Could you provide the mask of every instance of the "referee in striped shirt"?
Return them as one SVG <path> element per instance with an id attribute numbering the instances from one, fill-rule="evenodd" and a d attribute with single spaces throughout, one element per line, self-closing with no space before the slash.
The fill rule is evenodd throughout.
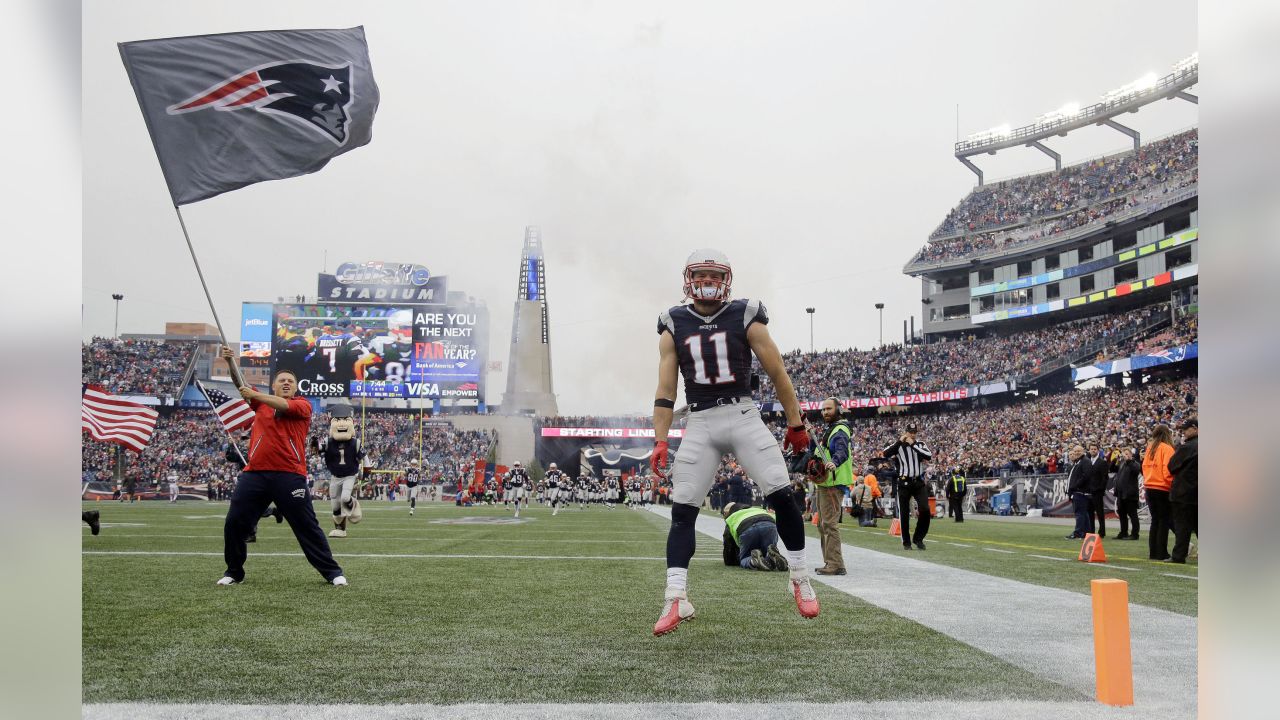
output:
<path id="1" fill-rule="evenodd" d="M 913 543 L 920 550 L 925 550 L 924 539 L 929 529 L 930 517 L 928 498 L 930 489 L 923 478 L 924 463 L 931 460 L 932 454 L 924 444 L 916 441 L 917 425 L 908 423 L 905 432 L 899 439 L 884 449 L 883 456 L 894 461 L 897 468 L 898 478 L 895 498 L 904 550 L 910 550 Z M 913 498 L 917 502 L 918 521 L 914 536 L 910 532 L 910 502 Z"/>

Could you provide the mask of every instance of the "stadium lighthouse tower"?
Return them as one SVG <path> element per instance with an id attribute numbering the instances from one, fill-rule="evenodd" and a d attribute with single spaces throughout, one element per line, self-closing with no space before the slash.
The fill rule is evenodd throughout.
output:
<path id="1" fill-rule="evenodd" d="M 558 415 L 556 399 L 553 390 L 549 337 L 549 324 L 546 291 L 546 276 L 540 230 L 535 226 L 527 226 L 519 270 L 507 378 L 507 387 L 501 406 L 503 414 L 531 414 L 543 416 Z"/>

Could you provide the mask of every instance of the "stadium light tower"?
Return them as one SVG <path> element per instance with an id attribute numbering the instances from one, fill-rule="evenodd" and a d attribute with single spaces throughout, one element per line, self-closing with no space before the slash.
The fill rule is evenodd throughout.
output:
<path id="1" fill-rule="evenodd" d="M 814 316 L 816 309 L 811 307 L 804 309 L 809 316 L 810 322 L 810 353 L 813 354 L 814 350 L 814 339 L 813 328 Z"/>
<path id="2" fill-rule="evenodd" d="M 124 298 L 123 294 L 113 292 L 112 297 L 115 302 L 115 314 L 114 333 L 114 337 L 118 339 L 119 335 L 118 330 L 118 323 L 119 307 L 120 301 Z"/>
<path id="3" fill-rule="evenodd" d="M 883 348 L 883 313 L 884 303 L 877 302 L 879 303 L 875 303 L 875 307 L 879 312 L 879 346 Z"/>

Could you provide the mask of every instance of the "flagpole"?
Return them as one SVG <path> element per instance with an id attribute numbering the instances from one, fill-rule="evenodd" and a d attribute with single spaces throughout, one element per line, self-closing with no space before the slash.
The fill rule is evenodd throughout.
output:
<path id="1" fill-rule="evenodd" d="M 179 205 L 175 205 L 174 207 L 188 248 L 217 328 L 219 336 L 223 345 L 227 345 L 226 335 L 223 329 L 197 257 Z M 237 366 L 232 361 L 227 362 L 232 379 L 237 388 L 244 386 L 244 380 Z"/>

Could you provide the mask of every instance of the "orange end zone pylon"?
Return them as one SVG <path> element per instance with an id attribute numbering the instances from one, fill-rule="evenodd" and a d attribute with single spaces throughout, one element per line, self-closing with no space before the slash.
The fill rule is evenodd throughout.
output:
<path id="1" fill-rule="evenodd" d="M 1096 675 L 1096 697 L 1099 702 L 1115 706 L 1125 706 L 1134 704 L 1127 583 L 1117 579 L 1093 579 L 1091 583 Z"/>

